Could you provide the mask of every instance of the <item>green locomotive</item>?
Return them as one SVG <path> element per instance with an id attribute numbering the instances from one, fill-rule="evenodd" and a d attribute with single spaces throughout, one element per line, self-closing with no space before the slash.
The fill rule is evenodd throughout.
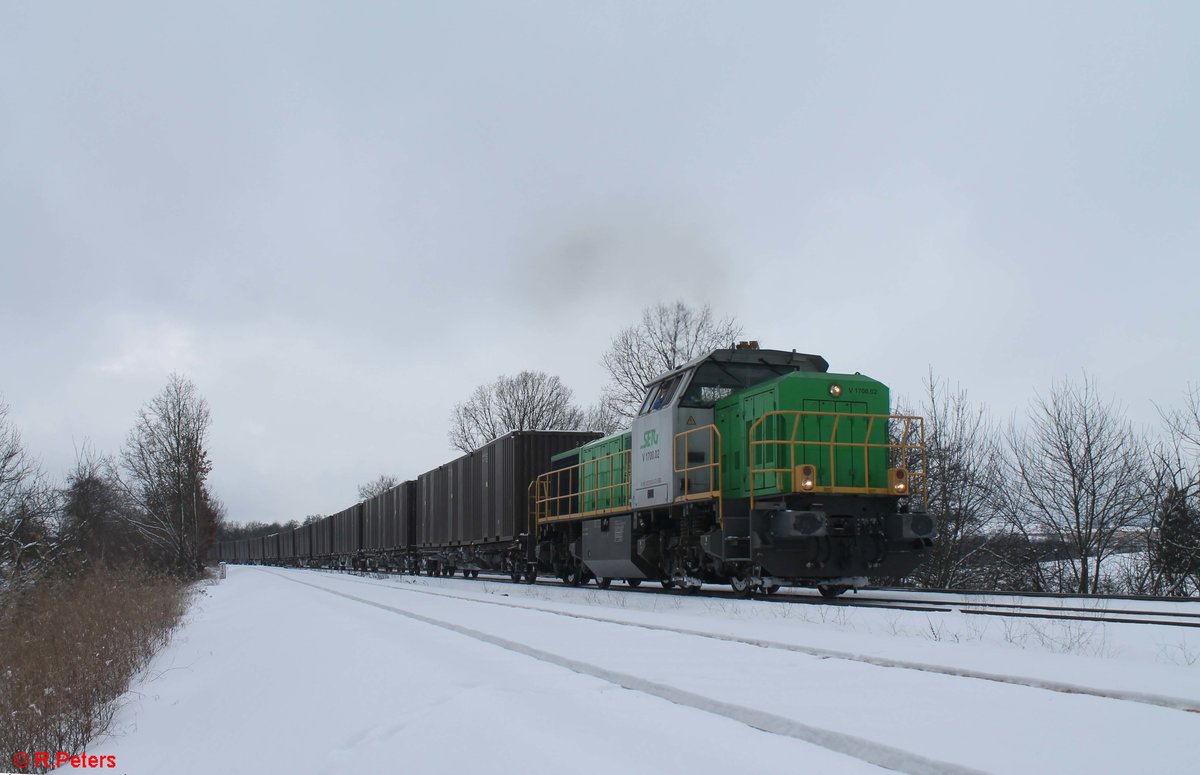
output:
<path id="1" fill-rule="evenodd" d="M 901 576 L 914 568 L 936 533 L 933 519 L 925 512 L 924 445 L 921 418 L 889 415 L 889 388 L 861 374 L 832 374 L 821 356 L 758 349 L 752 343 L 733 349 L 716 350 L 656 379 L 630 429 L 554 456 L 551 468 L 530 485 L 531 539 L 527 548 L 525 576 L 550 573 L 576 585 L 594 577 L 602 588 L 619 578 L 635 586 L 645 578 L 695 591 L 704 582 L 729 583 L 738 593 L 773 592 L 782 584 L 813 585 L 828 597 L 865 584 L 868 576 Z"/>

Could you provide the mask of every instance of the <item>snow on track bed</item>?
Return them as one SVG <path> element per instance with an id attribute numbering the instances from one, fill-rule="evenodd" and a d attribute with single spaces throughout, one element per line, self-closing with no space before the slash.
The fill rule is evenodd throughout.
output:
<path id="1" fill-rule="evenodd" d="M 331 589 L 326 586 L 292 578 L 298 583 L 450 631 L 581 674 L 601 679 L 621 687 L 736 721 L 759 730 L 808 742 L 866 762 L 905 773 L 925 773 L 951 775 L 970 775 L 981 771 L 928 758 L 915 753 L 833 730 L 815 727 L 750 707 L 733 704 L 648 679 L 614 671 L 595 664 L 584 662 L 440 619 Z"/>
<path id="2" fill-rule="evenodd" d="M 1200 648 L 1183 639 L 1165 661 L 1157 628 L 1081 624 L 1109 632 L 1105 659 L 1052 653 L 1031 641 L 1020 649 L 1018 634 L 962 617 L 695 598 L 411 577 L 367 578 L 320 572 L 231 567 L 229 579 L 208 589 L 170 646 L 160 654 L 117 718 L 114 736 L 91 742 L 89 752 L 116 755 L 124 772 L 439 772 L 477 769 L 594 772 L 879 772 L 863 758 L 909 771 L 1063 772 L 1194 772 L 1192 743 L 1200 729 L 1200 714 L 870 664 L 739 642 L 755 640 L 1068 681 L 1200 700 L 1200 668 L 1184 666 Z M 851 757 L 795 738 L 793 734 L 851 752 Z M 522 609 L 479 602 L 525 603 Z"/>
<path id="3" fill-rule="evenodd" d="M 205 589 L 182 628 L 127 695 L 108 735 L 89 743 L 87 752 L 117 756 L 118 771 L 132 775 L 242 772 L 269 775 L 356 773 L 527 772 L 618 773 L 665 772 L 713 773 L 798 771 L 865 774 L 885 772 L 879 767 L 791 738 L 765 733 L 732 720 L 634 692 L 386 611 L 302 586 L 277 575 L 231 566 L 227 580 Z"/>
<path id="4" fill-rule="evenodd" d="M 764 648 L 771 648 L 802 653 L 817 657 L 862 662 L 878 666 L 912 670 L 1019 685 L 1070 694 L 1082 694 L 1111 699 L 1141 703 L 1200 714 L 1200 700 L 1135 691 L 1071 684 L 1052 679 L 1009 675 L 924 662 L 913 662 L 851 652 L 819 648 L 709 631 L 667 626 L 662 624 L 603 616 L 508 600 L 488 600 L 435 589 L 421 589 L 410 586 L 398 588 L 405 592 L 430 595 L 505 607 L 539 611 L 550 614 L 567 617 L 733 642 Z M 356 583 L 378 586 L 369 581 L 360 581 L 351 576 L 341 576 L 342 579 Z"/>
<path id="5" fill-rule="evenodd" d="M 476 600 L 405 593 L 406 584 L 385 580 L 367 584 L 360 578 L 292 571 L 269 571 L 336 594 L 463 629 L 562 660 L 676 691 L 684 695 L 789 721 L 806 729 L 827 730 L 953 766 L 1003 772 L 1047 771 L 1066 772 L 1130 771 L 1193 772 L 1194 756 L 1185 743 L 1200 731 L 1200 715 L 1140 704 L 886 667 L 691 635 L 678 631 L 637 628 L 592 619 L 566 618 L 546 611 L 482 605 Z M 1138 746 L 1128 744 L 1130 730 L 1137 730 Z M 742 628 L 756 634 L 755 622 L 741 622 Z"/>

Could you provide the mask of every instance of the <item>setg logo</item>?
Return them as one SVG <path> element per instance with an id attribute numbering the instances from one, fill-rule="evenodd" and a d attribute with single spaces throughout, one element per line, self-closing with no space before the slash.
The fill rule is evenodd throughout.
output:
<path id="1" fill-rule="evenodd" d="M 655 446 L 659 443 L 657 431 L 655 429 L 651 429 L 644 432 L 643 444 L 641 445 L 641 449 L 646 449 L 649 447 Z"/>

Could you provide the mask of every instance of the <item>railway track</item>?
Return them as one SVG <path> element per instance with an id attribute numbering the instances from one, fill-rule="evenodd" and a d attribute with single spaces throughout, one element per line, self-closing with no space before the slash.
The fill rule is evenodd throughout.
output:
<path id="1" fill-rule="evenodd" d="M 921 597 L 887 598 L 860 596 L 830 600 L 792 594 L 778 595 L 772 598 L 781 602 L 922 611 L 937 613 L 955 612 L 970 615 L 1110 623 L 1200 628 L 1200 613 L 1177 611 L 1151 611 L 1138 609 L 1036 604 L 1013 602 L 970 602 L 942 599 L 930 599 L 920 592 Z"/>
<path id="2" fill-rule="evenodd" d="M 352 573 L 360 579 L 342 578 L 371 587 L 467 602 L 482 605 L 535 612 L 568 619 L 581 620 L 728 642 L 787 652 L 793 652 L 824 659 L 836 659 L 873 665 L 877 667 L 901 669 L 1014 685 L 1071 695 L 1084 695 L 1149 705 L 1192 713 L 1200 714 L 1200 703 L 1190 699 L 1153 693 L 1101 688 L 1056 680 L 975 670 L 969 668 L 892 658 L 765 639 L 744 637 L 734 634 L 665 625 L 657 622 L 637 621 L 620 617 L 563 610 L 532 601 L 500 600 L 484 600 L 472 595 L 434 588 L 420 588 L 416 585 L 395 586 L 373 583 L 372 579 L 379 580 L 395 577 L 377 574 L 366 577 Z M 495 577 L 485 581 L 528 588 L 529 584 L 513 582 L 506 577 Z M 638 587 L 628 589 L 633 593 L 662 594 L 671 590 Z M 536 584 L 564 590 L 580 589 L 549 581 Z M 956 609 L 903 608 L 909 610 L 951 611 Z M 772 601 L 784 602 L 787 597 L 772 596 Z M 820 605 L 829 604 L 829 600 L 817 599 L 814 603 Z"/>
<path id="3" fill-rule="evenodd" d="M 1114 600 L 1161 603 L 1167 600 L 1187 603 L 1188 599 L 1142 598 L 1123 596 L 1065 595 L 1056 597 L 1049 594 L 962 592 L 947 590 L 916 591 L 911 589 L 902 590 L 908 597 L 877 597 L 870 594 L 894 591 L 887 589 L 873 589 L 865 595 L 857 594 L 835 598 L 825 598 L 797 590 L 785 591 L 769 595 L 755 595 L 752 599 L 786 604 L 893 610 L 939 614 L 958 613 L 972 616 L 1192 628 L 1200 628 L 1200 612 L 1098 607 L 1069 604 L 1053 605 L 1042 603 L 983 601 L 978 603 L 944 598 L 949 595 L 961 595 L 965 597 L 1031 597 L 1067 601 L 1093 600 L 1102 603 Z M 676 589 L 665 589 L 653 583 L 636 587 L 615 587 L 611 591 L 641 594 L 685 594 Z M 731 600 L 748 599 L 730 590 L 706 584 L 698 594 L 713 598 Z M 506 575 L 485 573 L 479 577 L 491 583 L 528 585 L 526 582 L 514 582 Z M 576 588 L 558 581 L 539 579 L 534 585 L 565 589 Z M 395 574 L 372 574 L 381 577 L 387 577 Z M 934 594 L 941 597 L 930 599 Z"/>

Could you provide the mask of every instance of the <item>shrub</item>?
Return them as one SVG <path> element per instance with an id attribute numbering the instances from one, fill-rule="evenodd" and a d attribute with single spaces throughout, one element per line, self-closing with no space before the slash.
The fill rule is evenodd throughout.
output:
<path id="1" fill-rule="evenodd" d="M 122 569 L 94 568 L 81 576 L 45 579 L 36 586 L 10 594 L 0 609 L 0 752 L 30 751 L 77 752 L 107 727 L 131 679 L 169 639 L 187 607 L 188 587 L 178 579 L 133 567 Z"/>

